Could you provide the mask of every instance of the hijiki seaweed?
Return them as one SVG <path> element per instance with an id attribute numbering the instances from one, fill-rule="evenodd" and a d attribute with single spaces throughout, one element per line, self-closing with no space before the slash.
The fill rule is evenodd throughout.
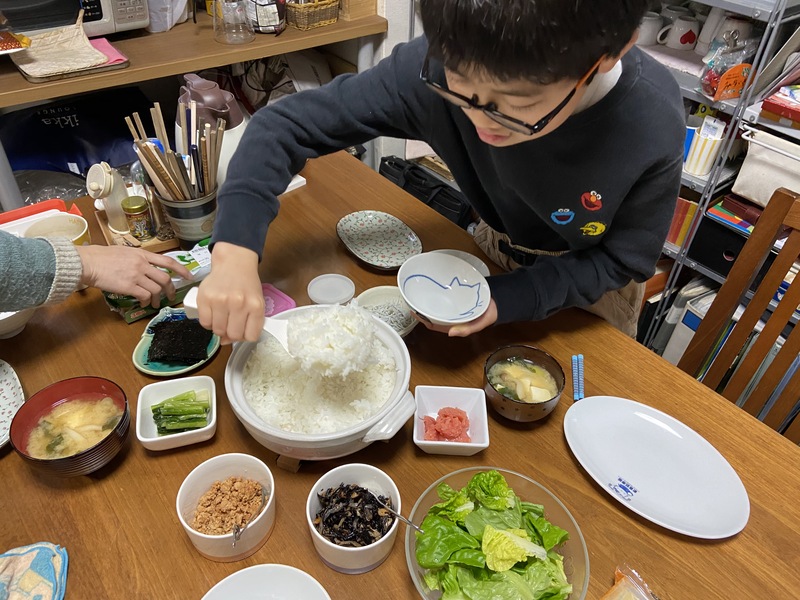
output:
<path id="1" fill-rule="evenodd" d="M 314 520 L 315 527 L 326 539 L 340 546 L 361 547 L 374 543 L 384 536 L 392 526 L 395 517 L 375 500 L 374 496 L 366 489 L 357 485 L 341 483 L 337 488 L 329 488 L 318 493 L 318 497 L 321 507 Z M 379 500 L 387 506 L 392 507 L 392 499 L 376 494 Z"/>

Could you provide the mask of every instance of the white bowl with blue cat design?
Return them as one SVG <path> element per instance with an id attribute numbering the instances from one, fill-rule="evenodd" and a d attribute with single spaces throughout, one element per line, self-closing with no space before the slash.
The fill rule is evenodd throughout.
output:
<path id="1" fill-rule="evenodd" d="M 398 286 L 404 299 L 413 310 L 424 319 L 438 325 L 454 325 L 469 322 L 479 317 L 487 310 L 490 300 L 490 291 L 487 281 L 475 267 L 459 257 L 439 252 L 425 252 L 409 258 L 403 263 L 398 272 Z"/>

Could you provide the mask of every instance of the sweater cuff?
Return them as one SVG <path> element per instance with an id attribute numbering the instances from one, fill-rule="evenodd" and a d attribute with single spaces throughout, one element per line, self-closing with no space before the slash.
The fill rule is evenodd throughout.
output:
<path id="1" fill-rule="evenodd" d="M 79 287 L 83 266 L 75 245 L 67 238 L 47 238 L 46 241 L 53 247 L 56 265 L 55 274 L 50 292 L 44 304 L 55 304 L 63 301 L 74 291 Z"/>

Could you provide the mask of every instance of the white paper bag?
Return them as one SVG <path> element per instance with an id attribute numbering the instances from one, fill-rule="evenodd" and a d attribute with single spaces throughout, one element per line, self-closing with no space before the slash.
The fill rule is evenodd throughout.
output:
<path id="1" fill-rule="evenodd" d="M 749 133 L 753 137 L 749 141 L 747 154 L 732 188 L 733 192 L 744 197 L 761 206 L 766 206 L 774 191 L 782 186 L 800 193 L 800 146 L 761 130 L 755 130 Z M 765 146 L 769 146 L 787 153 L 795 157 L 785 156 Z"/>

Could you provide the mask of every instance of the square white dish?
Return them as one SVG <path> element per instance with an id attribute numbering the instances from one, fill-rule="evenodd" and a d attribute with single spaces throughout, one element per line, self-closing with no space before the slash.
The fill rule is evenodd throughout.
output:
<path id="1" fill-rule="evenodd" d="M 413 439 L 415 444 L 426 453 L 468 456 L 474 455 L 489 446 L 488 420 L 484 389 L 441 386 L 417 386 L 415 390 L 416 410 L 413 428 Z M 468 433 L 472 442 L 430 441 L 425 440 L 424 416 L 436 417 L 439 410 L 446 407 L 459 408 L 467 414 L 469 421 Z"/>
<path id="2" fill-rule="evenodd" d="M 216 390 L 214 380 L 208 376 L 191 376 L 152 383 L 143 387 L 140 391 L 138 398 L 136 426 L 136 437 L 146 449 L 157 451 L 166 450 L 208 440 L 214 436 L 216 429 L 217 416 L 216 405 Z M 208 415 L 208 423 L 204 428 L 167 435 L 159 435 L 152 414 L 152 406 L 166 399 L 187 391 L 193 390 L 198 391 L 203 389 L 209 391 L 210 401 L 210 407 Z"/>

